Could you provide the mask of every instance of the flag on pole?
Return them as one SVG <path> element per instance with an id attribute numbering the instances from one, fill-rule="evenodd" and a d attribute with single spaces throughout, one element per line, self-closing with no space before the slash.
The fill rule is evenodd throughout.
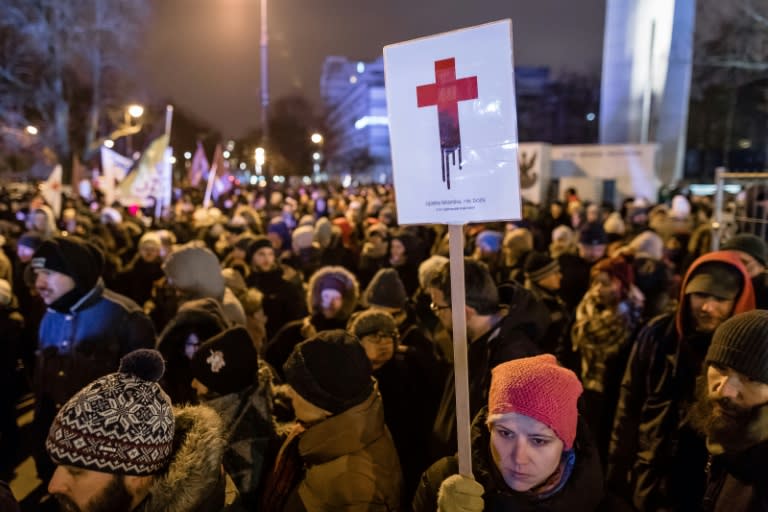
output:
<path id="1" fill-rule="evenodd" d="M 167 149 L 169 145 L 169 136 L 164 134 L 152 141 L 141 157 L 136 169 L 119 184 L 116 190 L 117 199 L 126 206 L 137 204 L 144 206 L 150 206 L 153 202 L 162 201 L 166 195 L 166 188 L 171 188 L 168 179 L 170 174 L 169 169 L 170 163 L 167 157 Z"/>
<path id="2" fill-rule="evenodd" d="M 105 204 L 111 206 L 115 200 L 116 188 L 117 183 L 122 182 L 134 163 L 132 159 L 124 156 L 109 148 L 102 146 L 100 151 L 101 155 L 102 171 L 102 176 L 99 176 L 98 187 L 105 196 Z"/>
<path id="3" fill-rule="evenodd" d="M 210 165 L 206 157 L 204 149 L 201 143 L 197 141 L 197 148 L 193 157 L 191 165 L 189 170 L 188 177 L 191 186 L 197 187 L 202 179 L 206 179 L 210 169 Z"/>
<path id="4" fill-rule="evenodd" d="M 229 171 L 229 166 L 228 161 L 224 158 L 221 144 L 217 144 L 213 157 L 212 168 L 216 168 L 216 176 L 213 182 L 212 195 L 213 199 L 216 200 L 223 194 L 228 192 L 232 187 L 231 175 Z"/>
<path id="5" fill-rule="evenodd" d="M 51 207 L 56 217 L 60 217 L 62 205 L 62 168 L 59 163 L 53 170 L 47 180 L 41 184 L 40 190 L 45 200 Z"/>
<path id="6" fill-rule="evenodd" d="M 80 183 L 86 178 L 86 170 L 80 161 L 78 155 L 73 154 L 72 169 L 71 182 L 72 192 L 77 195 L 82 196 L 80 187 Z"/>

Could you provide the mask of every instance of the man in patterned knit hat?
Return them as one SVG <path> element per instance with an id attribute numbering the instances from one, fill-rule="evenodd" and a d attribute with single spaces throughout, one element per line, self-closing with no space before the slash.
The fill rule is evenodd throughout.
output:
<path id="1" fill-rule="evenodd" d="M 131 512 L 226 510 L 238 497 L 232 482 L 221 467 L 226 445 L 222 421 L 215 411 L 205 406 L 188 406 L 174 410 L 169 398 L 157 383 L 164 371 L 164 363 L 159 351 L 141 349 L 124 356 L 118 371 L 95 380 L 81 390 L 60 409 L 51 427 L 46 443 L 46 450 L 57 467 L 47 488 L 65 512 Z"/>

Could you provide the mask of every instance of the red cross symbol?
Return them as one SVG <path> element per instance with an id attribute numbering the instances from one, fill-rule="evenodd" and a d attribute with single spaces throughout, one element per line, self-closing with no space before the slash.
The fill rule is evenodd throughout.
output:
<path id="1" fill-rule="evenodd" d="M 417 107 L 437 106 L 441 150 L 442 176 L 443 181 L 447 183 L 447 188 L 450 189 L 449 156 L 452 160 L 451 165 L 456 165 L 457 152 L 459 169 L 462 169 L 461 154 L 461 145 L 458 110 L 458 102 L 478 98 L 477 76 L 456 79 L 455 58 L 450 58 L 434 62 L 436 83 L 417 86 Z"/>

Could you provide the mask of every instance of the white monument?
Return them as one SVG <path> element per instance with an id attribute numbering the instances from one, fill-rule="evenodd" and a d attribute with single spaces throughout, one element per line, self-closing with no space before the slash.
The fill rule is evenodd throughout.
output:
<path id="1" fill-rule="evenodd" d="M 600 144 L 657 143 L 660 149 L 660 158 L 657 175 L 662 184 L 671 184 L 682 177 L 685 146 L 693 48 L 693 34 L 695 18 L 695 0 L 607 0 L 602 73 L 600 127 Z"/>

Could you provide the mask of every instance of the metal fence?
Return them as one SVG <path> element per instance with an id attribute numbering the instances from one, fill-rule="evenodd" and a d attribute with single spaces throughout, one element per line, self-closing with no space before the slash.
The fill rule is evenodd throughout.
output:
<path id="1" fill-rule="evenodd" d="M 717 168 L 715 178 L 715 200 L 712 229 L 712 249 L 717 250 L 722 242 L 734 234 L 739 233 L 751 233 L 764 239 L 768 238 L 768 172 L 732 172 L 722 168 Z"/>

